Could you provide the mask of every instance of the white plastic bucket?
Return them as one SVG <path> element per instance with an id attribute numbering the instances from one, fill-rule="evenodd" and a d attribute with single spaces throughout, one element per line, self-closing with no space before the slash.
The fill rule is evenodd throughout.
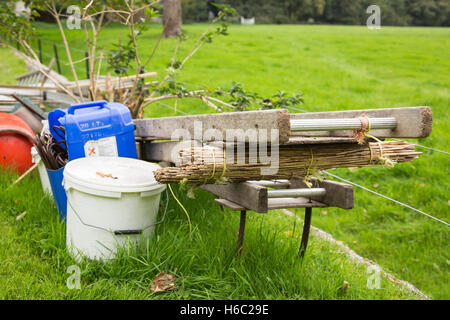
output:
<path id="1" fill-rule="evenodd" d="M 31 150 L 32 162 L 39 165 L 37 165 L 37 166 L 39 174 L 42 187 L 44 192 L 52 196 L 52 191 L 47 171 L 43 162 L 42 162 L 40 157 L 35 147 L 32 147 Z"/>
<path id="2" fill-rule="evenodd" d="M 67 196 L 67 224 L 66 243 L 70 253 L 79 261 L 82 255 L 91 259 L 106 260 L 114 258 L 119 247 L 137 244 L 152 234 L 158 212 L 161 192 L 165 190 L 166 186 L 158 183 L 153 176 L 153 172 L 160 167 L 156 164 L 130 158 L 116 157 L 91 157 L 87 158 L 81 158 L 71 161 L 65 166 L 63 183 Z"/>

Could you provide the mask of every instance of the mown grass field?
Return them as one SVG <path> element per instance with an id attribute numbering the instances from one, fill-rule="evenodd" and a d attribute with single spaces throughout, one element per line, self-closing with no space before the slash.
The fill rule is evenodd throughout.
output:
<path id="1" fill-rule="evenodd" d="M 327 245 L 312 239 L 306 260 L 301 264 L 294 258 L 301 226 L 277 212 L 266 215 L 250 214 L 243 258 L 236 262 L 232 258 L 238 225 L 237 213 L 223 213 L 213 204 L 210 196 L 198 191 L 196 200 L 187 199 L 180 191 L 180 196 L 192 215 L 195 231 L 188 236 L 183 212 L 172 203 L 168 221 L 156 229 L 157 236 L 149 251 L 131 255 L 126 254 L 113 264 L 105 266 L 94 264 L 83 265 L 84 290 L 72 292 L 65 287 L 65 268 L 72 263 L 64 248 L 64 230 L 55 220 L 51 202 L 44 200 L 35 177 L 1 194 L 0 206 L 5 237 L 0 243 L 3 256 L 8 256 L 0 278 L 2 297 L 37 298 L 243 298 L 329 299 L 352 298 L 404 298 L 390 282 L 383 280 L 382 290 L 368 290 L 365 285 L 367 276 L 364 269 L 356 267 Z M 280 89 L 291 93 L 303 91 L 305 103 L 298 108 L 308 111 L 317 111 L 428 105 L 434 109 L 434 127 L 431 137 L 419 140 L 420 144 L 448 151 L 450 122 L 448 116 L 450 96 L 450 28 L 384 28 L 374 31 L 361 27 L 325 26 L 230 26 L 230 35 L 205 46 L 186 66 L 179 80 L 188 83 L 217 87 L 228 87 L 232 80 L 241 82 L 245 88 L 267 96 Z M 450 264 L 448 227 L 361 190 L 355 189 L 356 206 L 353 210 L 328 209 L 314 211 L 313 224 L 346 243 L 359 254 L 377 262 L 387 270 L 410 282 L 434 299 L 449 299 L 449 278 Z M 332 171 L 343 177 L 413 206 L 444 220 L 449 221 L 448 155 L 421 149 L 425 153 L 416 162 L 397 165 L 394 169 L 377 168 Z M 149 282 L 160 270 L 175 273 L 180 281 L 180 289 L 172 293 L 152 296 L 148 291 Z M 163 40 L 149 69 L 163 75 L 174 47 L 175 39 Z M 185 25 L 185 30 L 189 36 L 180 53 L 183 58 L 206 25 Z M 196 101 L 178 101 L 178 110 L 192 114 L 212 112 L 209 108 Z M 82 30 L 67 32 L 76 58 L 83 58 Z M 156 25 L 140 41 L 141 52 L 150 53 L 160 30 Z M 117 26 L 113 26 L 103 32 L 102 43 L 107 48 L 125 31 Z M 147 108 L 146 116 L 164 116 L 177 114 L 166 105 L 154 104 Z M 59 38 L 53 27 L 41 24 L 42 38 L 57 42 Z M 350 289 L 344 296 L 341 289 L 343 279 L 350 282 Z M 24 211 L 28 212 L 23 220 L 15 222 L 14 216 Z M 2 189 L 13 179 L 9 176 L 2 176 Z M 53 49 L 44 43 L 46 62 Z M 2 64 L 13 59 L 3 50 Z M 80 76 L 84 76 L 84 62 L 78 65 Z M 30 270 L 29 265 L 36 265 L 37 272 Z M 173 107 L 173 100 L 164 102 Z M 14 74 L 2 75 L 10 79 Z"/>

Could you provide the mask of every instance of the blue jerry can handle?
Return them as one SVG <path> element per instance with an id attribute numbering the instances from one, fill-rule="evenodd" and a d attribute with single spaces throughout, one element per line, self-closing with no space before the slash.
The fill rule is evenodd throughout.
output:
<path id="1" fill-rule="evenodd" d="M 77 104 L 69 106 L 68 111 L 69 114 L 74 114 L 74 111 L 78 109 L 84 108 L 97 107 L 104 108 L 107 103 L 108 102 L 104 100 L 101 100 L 97 101 L 93 101 L 93 102 Z"/>

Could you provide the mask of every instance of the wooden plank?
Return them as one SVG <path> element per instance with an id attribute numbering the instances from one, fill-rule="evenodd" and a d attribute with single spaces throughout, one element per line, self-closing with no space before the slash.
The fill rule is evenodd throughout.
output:
<path id="1" fill-rule="evenodd" d="M 8 113 L 12 111 L 11 110 L 14 108 L 14 105 L 4 106 L 6 105 L 0 105 L 0 112 L 4 112 Z"/>
<path id="2" fill-rule="evenodd" d="M 40 73 L 36 73 L 31 76 L 29 78 L 30 83 L 35 84 L 37 84 L 38 80 L 37 82 L 38 74 Z"/>
<path id="3" fill-rule="evenodd" d="M 46 98 L 56 104 L 67 106 L 78 103 L 72 97 L 65 93 L 53 91 L 46 91 Z M 77 95 L 74 96 L 78 97 Z"/>
<path id="4" fill-rule="evenodd" d="M 300 208 L 311 207 L 309 208 L 318 207 L 327 207 L 329 206 L 325 204 L 317 201 L 300 197 L 298 198 L 269 198 L 268 201 L 268 210 L 294 208 Z"/>
<path id="5" fill-rule="evenodd" d="M 39 69 L 45 70 L 46 66 L 44 65 L 39 61 L 32 58 L 19 51 L 15 50 L 14 49 L 14 54 L 24 59 L 27 65 L 27 69 L 32 69 L 40 72 Z M 67 85 L 69 83 L 68 79 L 63 76 L 52 70 L 49 73 L 52 78 L 57 81 L 63 85 Z"/>
<path id="6" fill-rule="evenodd" d="M 146 142 L 144 146 L 143 158 L 147 161 L 164 161 L 173 163 L 178 166 L 180 162 L 178 155 L 178 151 L 184 148 L 196 147 L 200 147 L 202 145 L 199 141 L 193 140 L 191 141 L 179 141 L 181 142 L 171 141 Z"/>
<path id="7" fill-rule="evenodd" d="M 56 61 L 55 57 L 54 59 L 53 57 L 50 62 L 46 71 L 48 73 L 52 70 L 54 65 Z M 43 73 L 42 76 L 40 80 L 40 86 L 44 86 L 45 83 L 47 79 L 47 75 L 46 77 Z"/>
<path id="8" fill-rule="evenodd" d="M 361 117 L 365 116 L 370 118 L 389 117 L 395 117 L 397 120 L 397 128 L 393 130 L 385 129 L 372 130 L 370 133 L 375 136 L 381 138 L 393 137 L 398 138 L 419 138 L 429 136 L 432 130 L 432 111 L 430 107 L 425 106 L 421 107 L 386 108 L 375 109 L 357 110 L 326 112 L 316 112 L 291 114 L 291 119 L 322 119 L 345 118 Z M 319 137 L 323 136 L 344 137 L 352 137 L 352 131 L 346 131 L 300 132 L 293 132 L 291 136 L 304 136 Z"/>
<path id="9" fill-rule="evenodd" d="M 5 95 L 9 96 L 12 94 L 29 97 L 33 96 L 37 96 L 38 97 L 42 96 L 42 91 L 37 89 L 31 90 L 33 89 L 16 89 L 10 88 L 12 89 L 6 88 L 1 88 L 0 86 L 0 95 Z"/>
<path id="10" fill-rule="evenodd" d="M 243 207 L 238 204 L 235 203 L 225 199 L 215 199 L 215 202 L 230 209 L 236 211 L 240 211 L 245 210 L 247 209 Z"/>
<path id="11" fill-rule="evenodd" d="M 241 142 L 256 142 L 261 141 L 270 142 L 272 129 L 278 130 L 280 144 L 289 141 L 290 131 L 289 111 L 282 109 L 273 110 L 238 112 L 221 113 L 198 115 L 156 118 L 138 119 L 134 121 L 137 129 L 136 135 L 143 137 L 152 137 L 156 140 L 166 140 L 175 138 L 172 135 L 177 128 L 183 130 L 189 137 L 182 137 L 186 140 L 194 139 L 206 141 L 219 140 L 226 141 L 228 132 L 228 140 L 233 136 L 231 130 L 243 129 L 242 135 L 236 137 L 236 141 Z M 258 129 L 267 131 L 266 138 L 259 140 L 258 135 L 254 136 L 245 134 L 246 129 Z M 212 129 L 216 133 L 222 135 L 222 139 L 216 135 L 214 138 L 205 136 L 205 132 L 212 133 Z"/>
<path id="12" fill-rule="evenodd" d="M 218 185 L 204 185 L 201 188 L 224 199 L 216 199 L 215 201 L 233 210 L 243 210 L 242 208 L 262 213 L 268 212 L 268 210 L 288 208 L 321 207 L 337 207 L 345 209 L 351 209 L 354 205 L 354 192 L 352 186 L 342 183 L 326 180 L 322 181 L 314 180 L 314 187 L 326 188 L 327 193 L 325 197 L 308 199 L 303 197 L 293 198 L 267 198 L 267 188 L 246 182 L 245 183 Z M 308 188 L 300 179 L 294 179 L 290 181 L 291 183 L 291 188 Z"/>
<path id="13" fill-rule="evenodd" d="M 0 89 L 13 89 L 32 90 L 57 90 L 57 87 L 53 86 L 37 86 L 19 85 L 10 85 L 0 84 Z"/>
<path id="14" fill-rule="evenodd" d="M 352 209 L 354 206 L 354 190 L 352 186 L 347 184 L 328 180 L 321 181 L 314 179 L 312 182 L 314 188 L 326 188 L 326 193 L 325 197 L 320 198 L 316 198 L 312 197 L 313 200 L 319 201 L 325 204 L 330 207 L 338 207 L 344 209 Z M 302 180 L 298 179 L 291 179 L 291 188 L 308 188 Z"/>
<path id="15" fill-rule="evenodd" d="M 21 88 L 7 88 L 3 86 L 0 86 L 0 96 L 8 97 L 13 95 L 17 95 L 22 97 L 26 97 L 33 100 L 38 100 L 42 101 L 45 95 L 46 99 L 47 100 L 58 103 L 59 102 L 63 105 L 68 105 L 72 104 L 77 103 L 73 98 L 66 94 L 61 92 L 57 92 L 53 89 L 48 91 L 46 90 L 40 90 L 40 88 L 46 88 L 44 87 L 33 87 L 33 90 L 29 87 L 25 89 Z"/>
<path id="16" fill-rule="evenodd" d="M 37 74 L 41 72 L 38 70 L 33 70 L 35 71 L 31 71 L 22 75 L 16 77 L 15 79 L 18 81 L 23 80 L 27 80 L 31 77 L 36 75 Z"/>
<path id="17" fill-rule="evenodd" d="M 259 186 L 245 182 L 241 183 L 233 184 L 225 184 L 221 185 L 217 184 L 202 185 L 201 188 L 216 195 L 217 196 L 236 203 L 248 209 L 261 213 L 267 213 L 268 210 L 267 203 L 268 205 L 267 188 Z"/>
<path id="18" fill-rule="evenodd" d="M 13 98 L 9 95 L 0 95 L 0 101 L 3 103 L 7 103 L 7 104 L 11 102 L 15 104 L 16 102 L 14 98 Z"/>
<path id="19" fill-rule="evenodd" d="M 289 208 L 322 207 L 326 207 L 328 206 L 317 201 L 311 200 L 304 198 L 278 198 L 276 199 L 268 199 L 268 210 L 272 210 Z M 228 200 L 224 199 L 215 199 L 215 202 L 228 208 L 232 210 L 237 211 L 245 210 L 248 209 L 238 204 Z"/>
<path id="20" fill-rule="evenodd" d="M 309 137 L 291 136 L 286 144 L 287 145 L 309 144 L 320 144 L 341 143 L 359 143 L 352 137 Z"/>
<path id="21" fill-rule="evenodd" d="M 15 104 L 16 102 L 14 99 L 10 98 L 13 94 L 18 95 L 22 97 L 26 97 L 30 99 L 34 102 L 41 103 L 43 102 L 47 104 L 54 105 L 60 105 L 67 106 L 71 104 L 78 103 L 68 95 L 64 93 L 60 92 L 56 92 L 54 89 L 50 91 L 44 90 L 38 90 L 41 88 L 47 88 L 45 87 L 33 87 L 33 90 L 29 87 L 25 89 L 21 88 L 20 89 L 14 88 L 7 88 L 4 86 L 0 86 L 0 104 L 7 104 L 11 103 Z M 44 95 L 46 98 L 44 101 Z"/>
<path id="22" fill-rule="evenodd" d="M 44 100 L 31 97 L 28 97 L 30 100 L 31 101 L 36 104 L 41 104 L 45 103 L 45 104 L 50 106 L 53 105 L 59 105 L 57 106 L 66 105 L 60 101 L 48 100 Z M 10 105 L 12 106 L 16 104 L 17 103 L 16 100 L 0 100 L 0 105 L 4 105 L 5 106 Z"/>

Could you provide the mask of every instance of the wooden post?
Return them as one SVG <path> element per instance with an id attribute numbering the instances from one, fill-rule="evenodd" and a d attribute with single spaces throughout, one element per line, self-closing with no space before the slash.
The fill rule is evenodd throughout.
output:
<path id="1" fill-rule="evenodd" d="M 58 53 L 57 47 L 55 43 L 53 43 L 54 55 L 56 60 L 57 68 L 59 74 L 62 74 L 61 69 Z"/>
<path id="2" fill-rule="evenodd" d="M 240 221 L 240 227 L 238 236 L 238 240 L 235 253 L 236 257 L 239 256 L 240 256 L 242 250 L 244 238 L 245 229 L 246 217 L 246 210 L 241 210 Z"/>
<path id="3" fill-rule="evenodd" d="M 85 53 L 86 60 L 85 64 L 86 62 L 86 73 L 87 79 L 90 79 L 89 64 L 89 54 L 87 50 Z"/>
<path id="4" fill-rule="evenodd" d="M 301 258 L 303 258 L 307 248 L 310 230 L 312 213 L 312 208 L 310 207 L 306 207 L 305 210 L 305 216 L 303 230 L 300 248 L 298 253 Z"/>

